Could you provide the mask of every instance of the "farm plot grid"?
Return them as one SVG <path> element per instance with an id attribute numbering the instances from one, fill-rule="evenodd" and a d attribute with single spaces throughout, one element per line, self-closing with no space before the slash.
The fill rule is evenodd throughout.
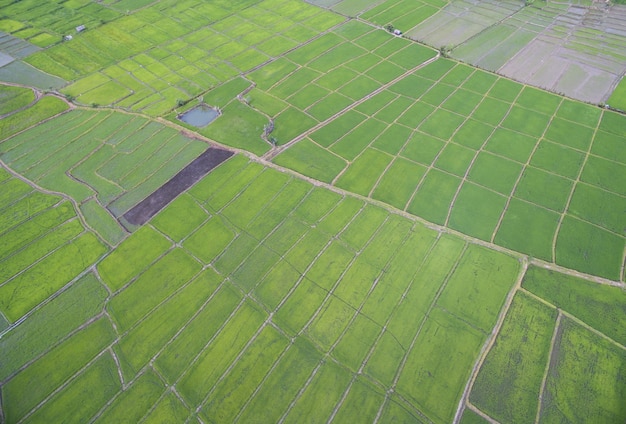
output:
<path id="1" fill-rule="evenodd" d="M 111 245 L 117 244 L 128 235 L 117 219 L 166 182 L 208 148 L 207 143 L 186 137 L 176 130 L 142 117 L 109 111 L 74 110 L 63 114 L 40 125 L 9 138 L 0 141 L 0 159 L 9 167 L 43 188 L 68 195 L 79 205 L 87 224 Z M 20 113 L 31 114 L 36 106 Z"/>
<path id="2" fill-rule="evenodd" d="M 169 111 L 179 103 L 184 102 L 303 43 L 343 21 L 342 17 L 302 2 L 280 0 L 248 1 L 232 4 L 228 2 L 204 2 L 189 0 L 157 2 L 99 27 L 78 34 L 70 41 L 53 46 L 26 59 L 29 64 L 73 83 L 63 89 L 63 93 L 83 104 L 113 105 L 117 107 L 139 111 L 155 116 Z"/>
<path id="3" fill-rule="evenodd" d="M 333 192 L 239 156 L 229 159 L 108 254 L 105 245 L 81 226 L 69 201 L 39 192 L 3 171 L 1 185 L 13 185 L 10 198 L 2 198 L 3 235 L 22 234 L 2 254 L 3 264 L 26 269 L 0 283 L 0 291 L 29 290 L 30 303 L 1 303 L 2 323 L 0 378 L 6 422 L 77 421 L 114 422 L 122 418 L 144 423 L 187 420 L 247 422 L 253 419 L 268 422 L 336 421 L 385 422 L 401 421 L 447 423 L 458 417 L 463 422 L 490 418 L 505 422 L 531 419 L 618 422 L 626 416 L 622 402 L 626 336 L 622 311 L 626 301 L 623 290 L 530 265 L 525 258 L 502 253 L 432 229 L 356 197 Z M 28 274 L 44 270 L 60 285 L 46 290 L 28 283 Z M 74 266 L 49 269 L 45 261 L 52 256 Z M 91 254 L 77 265 L 76 250 Z"/>
<path id="4" fill-rule="evenodd" d="M 439 59 L 397 80 L 306 133 L 301 134 L 272 160 L 278 164 L 352 192 L 379 200 L 432 222 L 458 230 L 466 234 L 570 268 L 618 281 L 623 279 L 625 235 L 622 206 L 626 200 L 622 182 L 626 180 L 626 163 L 622 154 L 625 119 L 620 115 L 513 82 L 495 75 L 444 59 Z M 262 87 L 263 68 L 248 76 Z M 284 94 L 278 98 L 287 104 L 297 96 Z M 278 97 L 282 83 L 267 90 Z M 287 83 L 299 73 L 296 69 Z M 307 93 L 309 85 L 299 90 Z"/>
<path id="5" fill-rule="evenodd" d="M 60 42 L 63 36 L 77 33 L 75 28 L 82 25 L 87 28 L 92 29 L 120 17 L 122 13 L 111 9 L 97 2 L 86 0 L 73 0 L 69 1 L 57 0 L 42 2 L 35 0 L 22 0 L 18 1 L 4 0 L 0 4 L 2 11 L 0 18 L 0 30 L 22 40 L 27 40 L 29 44 L 43 48 Z M 33 52 L 28 48 L 29 53 Z"/>
<path id="6" fill-rule="evenodd" d="M 44 194 L 10 173 L 3 166 L 0 170 L 0 235 L 2 239 L 0 250 L 0 331 L 4 332 L 8 326 L 22 319 L 38 305 L 69 283 L 77 275 L 90 266 L 109 250 L 105 244 L 86 229 L 70 201 L 59 196 Z M 2 358 L 7 358 L 13 354 L 8 354 Z"/>
<path id="7" fill-rule="evenodd" d="M 7 359 L 0 366 L 4 412 L 8 422 L 62 421 L 70 417 L 83 421 L 112 422 L 123 416 L 137 422 L 182 421 L 197 414 L 202 421 L 247 422 L 254 417 L 265 422 L 315 420 L 389 421 L 396 418 L 448 422 L 453 418 L 471 369 L 522 269 L 519 259 L 436 231 L 351 196 L 340 195 L 237 156 L 224 163 L 130 237 L 53 300 L 41 305 L 29 315 L 29 321 L 0 339 L 0 348 Z M 39 337 L 31 338 L 28 329 L 47 317 L 55 321 L 65 306 L 76 303 L 85 292 L 93 292 L 93 298 L 80 314 L 82 321 L 68 323 L 54 334 L 44 337 L 51 348 L 43 348 Z M 31 354 L 23 358 L 14 351 L 16 342 Z"/>
<path id="8" fill-rule="evenodd" d="M 76 45 L 59 44 L 25 59 L 61 75 L 78 75 L 66 95 L 86 105 L 110 104 L 165 117 L 179 126 L 137 114 L 72 106 L 58 97 L 27 89 L 0 86 L 0 389 L 2 422 L 306 422 L 622 422 L 626 421 L 624 264 L 626 195 L 625 116 L 541 91 L 451 60 L 436 58 L 436 52 L 361 21 L 347 19 L 297 0 L 180 1 L 105 0 L 97 4 L 120 16 L 80 34 Z M 209 127 L 192 130 L 221 143 L 248 151 L 223 163 L 144 225 L 125 233 L 116 220 L 206 149 L 206 143 L 184 136 L 176 115 L 201 102 L 219 107 L 221 114 Z M 426 22 L 442 6 L 436 2 L 351 0 L 318 2 L 377 23 Z M 194 60 L 208 32 L 221 36 L 209 73 Z M 41 4 L 55 14 L 92 4 L 88 0 Z M 98 56 L 113 41 L 124 48 L 89 64 L 76 61 L 85 51 Z M 141 87 L 131 85 L 126 68 L 109 75 L 119 63 L 138 63 Z M 166 76 L 185 67 L 169 62 L 178 55 L 199 72 L 177 80 Z M 19 60 L 0 68 L 2 75 L 36 69 Z M 15 24 L 0 19 L 0 31 L 27 19 L 15 13 Z M 136 89 L 145 89 L 146 100 L 131 99 Z M 551 13 L 549 9 L 523 8 L 522 13 Z M 27 76 L 45 88 L 41 72 Z M 201 97 L 184 105 L 189 95 L 200 89 Z M 15 12 L 32 1 L 10 3 Z M 253 67 L 259 51 L 268 59 Z"/>

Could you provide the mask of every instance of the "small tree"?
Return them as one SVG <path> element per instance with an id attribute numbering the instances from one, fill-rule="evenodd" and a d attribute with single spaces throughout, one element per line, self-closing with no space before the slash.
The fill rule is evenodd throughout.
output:
<path id="1" fill-rule="evenodd" d="M 449 58 L 450 56 L 451 50 L 452 50 L 450 46 L 442 46 L 439 50 L 441 56 L 445 58 Z"/>
<path id="2" fill-rule="evenodd" d="M 392 24 L 388 24 L 384 27 L 388 32 L 393 33 L 395 28 L 394 27 Z"/>

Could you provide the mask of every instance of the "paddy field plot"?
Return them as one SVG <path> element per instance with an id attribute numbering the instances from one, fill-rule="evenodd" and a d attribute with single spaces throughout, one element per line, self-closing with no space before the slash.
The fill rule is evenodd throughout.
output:
<path id="1" fill-rule="evenodd" d="M 0 88 L 0 99 L 2 103 L 0 107 L 0 116 L 4 116 L 23 108 L 24 108 L 35 101 L 35 95 L 32 89 L 18 87 L 1 85 Z"/>
<path id="2" fill-rule="evenodd" d="M 141 420 L 149 415 L 189 417 L 196 411 L 206 420 L 248 421 L 252 416 L 270 421 L 307 419 L 340 421 L 362 414 L 368 421 L 380 414 L 398 414 L 442 423 L 452 420 L 471 369 L 521 271 L 519 259 L 427 228 L 419 223 L 347 195 L 341 195 L 240 157 L 230 158 L 118 246 L 91 271 L 24 322 L 36 331 L 41 313 L 57 316 L 60 303 L 72 305 L 70 297 L 91 290 L 110 293 L 76 316 L 87 317 L 107 313 L 78 328 L 69 321 L 62 334 L 50 334 L 52 347 L 26 360 L 16 357 L 3 371 L 2 397 L 10 421 L 37 421 L 47 416 L 105 420 L 123 413 Z M 18 326 L 7 331 L 0 349 L 11 351 L 19 340 L 36 345 Z M 446 352 L 459 355 L 453 370 L 449 369 Z M 104 383 L 108 389 L 95 396 L 89 387 Z M 193 219 L 185 220 L 179 211 L 193 211 Z M 81 408 L 68 407 L 69 400 L 80 400 Z M 85 348 L 85 341 L 95 337 L 100 341 Z M 425 390 L 416 391 L 415 378 Z M 481 298 L 481 308 L 472 307 Z"/>
<path id="3" fill-rule="evenodd" d="M 206 143 L 185 137 L 175 130 L 142 117 L 107 111 L 98 112 L 82 110 L 68 112 L 41 125 L 0 142 L 0 157 L 7 166 L 45 189 L 65 193 L 78 203 L 88 225 L 112 245 L 118 244 L 126 235 L 126 231 L 119 225 L 118 218 L 166 182 L 207 148 Z M 40 104 L 47 100 L 54 100 L 66 105 L 56 98 L 44 97 L 31 108 L 5 118 L 0 124 L 10 123 L 13 118 L 26 114 L 41 119 L 36 110 Z M 24 121 L 17 121 L 17 125 L 24 126 Z"/>

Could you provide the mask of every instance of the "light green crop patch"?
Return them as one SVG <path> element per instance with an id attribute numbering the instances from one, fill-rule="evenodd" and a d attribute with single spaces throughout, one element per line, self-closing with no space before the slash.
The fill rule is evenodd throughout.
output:
<path id="1" fill-rule="evenodd" d="M 345 189 L 362 195 L 367 196 L 375 185 L 378 179 L 392 160 L 391 156 L 373 149 L 366 149 L 362 155 L 358 157 L 338 179 L 336 185 Z"/>
<path id="2" fill-rule="evenodd" d="M 127 388 L 119 393 L 113 402 L 109 405 L 105 409 L 95 422 L 100 423 L 120 422 L 126 420 L 137 422 L 151 409 L 165 390 L 165 386 L 154 371 L 148 370 L 139 377 Z"/>
<path id="3" fill-rule="evenodd" d="M 378 387 L 372 384 L 364 378 L 360 377 L 354 381 L 346 397 L 337 412 L 336 418 L 338 422 L 347 421 L 354 419 L 363 422 L 369 422 L 374 421 L 381 405 L 384 400 L 384 396 L 382 390 Z"/>
<path id="4" fill-rule="evenodd" d="M 449 422 L 453 419 L 457 404 L 462 392 L 464 383 L 469 376 L 472 364 L 486 337 L 483 333 L 435 307 L 418 336 L 416 346 L 410 353 L 398 383 L 398 392 L 402 395 L 407 397 L 428 417 L 439 422 Z"/>
<path id="5" fill-rule="evenodd" d="M 59 392 L 55 393 L 51 399 L 34 412 L 25 422 L 41 422 L 49 420 L 61 422 L 70 420 L 74 417 L 93 417 L 121 388 L 121 383 L 117 374 L 115 361 L 109 353 L 104 353 L 86 369 Z"/>
<path id="6" fill-rule="evenodd" d="M 0 132 L 2 139 L 4 139 L 34 125 L 45 119 L 52 117 L 65 111 L 69 108 L 65 102 L 56 97 L 50 96 L 45 96 L 38 101 L 33 106 L 18 112 L 0 120 Z"/>
<path id="7" fill-rule="evenodd" d="M 306 388 L 303 394 L 298 399 L 286 416 L 285 423 L 300 423 L 304 420 L 309 419 L 325 421 L 330 417 L 334 406 L 340 399 L 348 385 L 350 378 L 350 373 L 344 368 L 332 361 L 328 361 L 319 366 L 313 379 Z"/>
<path id="8" fill-rule="evenodd" d="M 615 345 L 567 318 L 563 318 L 561 322 L 562 329 L 558 334 L 546 383 L 546 389 L 542 398 L 540 419 L 548 421 L 559 419 L 584 422 L 618 422 L 626 419 L 626 408 L 621 400 L 626 397 L 626 386 L 618 383 L 626 368 L 626 354 L 623 348 Z M 594 371 L 589 373 L 591 363 Z"/>
<path id="9" fill-rule="evenodd" d="M 216 383 L 222 374 L 227 369 L 234 359 L 261 326 L 266 317 L 265 313 L 257 306 L 246 300 L 237 310 L 235 314 L 227 323 L 219 333 L 215 340 L 187 369 L 178 385 L 181 395 L 192 405 L 198 406 Z"/>
<path id="10" fill-rule="evenodd" d="M 95 277 L 92 273 L 89 273 L 29 316 L 29 318 L 3 335 L 0 341 L 0 354 L 4 359 L 0 364 L 0 379 L 4 380 L 10 375 L 15 373 L 26 364 L 41 355 L 89 319 L 101 312 L 107 295 L 106 289 Z"/>
<path id="11" fill-rule="evenodd" d="M 556 242 L 556 262 L 564 266 L 594 275 L 600 276 L 614 280 L 619 280 L 622 276 L 623 251 L 626 244 L 626 239 L 606 230 L 571 216 L 566 216 L 561 225 Z"/>
<path id="12" fill-rule="evenodd" d="M 621 312 L 626 304 L 626 293 L 622 288 L 599 284 L 586 280 L 538 267 L 530 267 L 524 277 L 522 287 L 545 300 L 558 308 L 566 311 L 621 344 L 626 346 L 626 317 Z"/>
<path id="13" fill-rule="evenodd" d="M 110 323 L 105 319 L 100 319 L 52 350 L 12 378 L 2 387 L 3 403 L 8 406 L 6 410 L 6 418 L 11 422 L 18 421 L 41 402 L 59 386 L 84 366 L 106 347 L 115 340 L 115 335 Z"/>
<path id="14" fill-rule="evenodd" d="M 8 318 L 14 322 L 64 286 L 85 269 L 95 263 L 108 249 L 92 233 L 85 233 L 75 239 L 70 243 L 63 246 L 27 270 L 0 287 L 0 307 Z"/>
<path id="15" fill-rule="evenodd" d="M 118 330 L 122 333 L 128 330 L 149 312 L 186 283 L 200 271 L 201 265 L 181 249 L 174 249 L 166 254 L 144 273 L 139 276 L 130 286 L 112 298 L 107 307 L 109 312 L 116 323 Z"/>
<path id="16" fill-rule="evenodd" d="M 481 368 L 471 392 L 470 401 L 483 411 L 501 422 L 526 422 L 534 420 L 536 415 L 541 384 L 550 349 L 551 340 L 556 320 L 556 310 L 545 305 L 524 294 L 520 293 L 516 295 L 494 345 Z"/>
<path id="17" fill-rule="evenodd" d="M 0 116 L 6 114 L 16 111 L 28 105 L 35 100 L 34 92 L 31 89 L 19 87 L 7 86 L 2 85 L 0 88 Z"/>
<path id="18" fill-rule="evenodd" d="M 250 402 L 241 413 L 241 420 L 245 422 L 256 418 L 268 422 L 276 422 L 284 415 L 293 399 L 304 385 L 314 369 L 323 357 L 310 342 L 302 338 L 298 338 L 280 359 L 273 370 L 268 374 L 267 378 L 259 391 L 251 398 Z"/>
<path id="19" fill-rule="evenodd" d="M 143 227 L 126 240 L 111 254 L 98 264 L 98 272 L 107 286 L 114 291 L 118 290 L 126 284 L 171 247 L 171 243 L 157 232 L 149 227 Z"/>

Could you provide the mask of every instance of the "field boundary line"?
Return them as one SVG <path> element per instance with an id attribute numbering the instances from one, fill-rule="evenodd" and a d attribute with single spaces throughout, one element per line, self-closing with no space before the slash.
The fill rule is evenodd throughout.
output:
<path id="1" fill-rule="evenodd" d="M 557 342 L 560 343 L 559 339 L 563 329 L 561 325 L 562 316 L 562 311 L 557 308 L 557 316 L 553 333 L 550 345 L 550 348 L 544 371 L 544 374 L 541 381 L 537 410 L 535 420 L 535 424 L 539 424 L 543 402 L 543 397 L 548 376 L 549 376 L 549 372 L 552 367 L 553 363 L 556 365 L 557 358 L 554 357 L 555 353 L 558 354 L 558 349 L 556 346 Z"/>
<path id="2" fill-rule="evenodd" d="M 466 407 L 467 405 L 467 409 L 469 409 L 487 421 L 491 424 L 500 424 L 499 422 L 492 418 L 482 411 L 477 407 L 470 402 L 468 401 Z"/>
<path id="3" fill-rule="evenodd" d="M 343 196 L 347 196 L 357 198 L 374 205 L 379 206 L 393 213 L 409 219 L 437 232 L 450 234 L 468 241 L 473 244 L 481 245 L 495 251 L 501 252 L 517 258 L 528 257 L 531 264 L 554 270 L 563 273 L 599 283 L 617 286 L 626 288 L 625 282 L 592 275 L 569 268 L 564 267 L 555 263 L 541 260 L 497 244 L 470 236 L 452 228 L 437 224 L 426 220 L 418 216 L 389 204 L 376 199 L 367 197 L 324 182 L 320 181 L 299 173 L 293 170 L 274 163 L 262 157 L 258 157 L 248 154 L 247 156 L 253 161 L 257 162 L 281 172 L 291 174 L 312 184 L 318 187 L 322 187 Z"/>
<path id="4" fill-rule="evenodd" d="M 502 306 L 495 325 L 490 334 L 487 335 L 486 340 L 482 347 L 477 359 L 471 371 L 470 377 L 467 382 L 458 405 L 454 420 L 454 424 L 459 424 L 463 415 L 463 411 L 469 402 L 469 397 L 474 384 L 479 372 L 494 344 L 507 316 L 516 293 L 521 289 L 521 285 L 529 265 L 528 258 L 523 258 L 520 263 L 520 267 L 516 281 L 508 293 L 503 306 Z"/>
<path id="5" fill-rule="evenodd" d="M 584 328 L 590 331 L 614 345 L 622 350 L 626 350 L 626 345 L 623 345 L 614 339 L 584 321 L 572 313 L 565 310 L 551 303 L 528 290 L 522 287 L 520 290 L 521 292 L 553 309 L 555 309 L 564 316 Z"/>

